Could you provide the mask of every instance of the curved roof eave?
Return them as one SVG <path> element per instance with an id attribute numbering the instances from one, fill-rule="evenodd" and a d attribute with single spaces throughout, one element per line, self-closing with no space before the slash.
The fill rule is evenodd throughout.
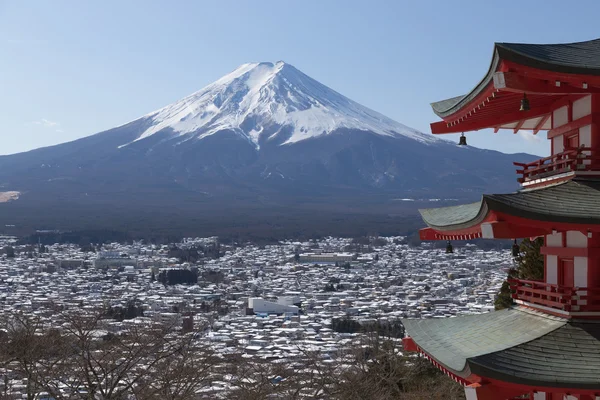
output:
<path id="1" fill-rule="evenodd" d="M 472 372 L 478 375 L 507 382 L 524 385 L 590 390 L 596 390 L 600 385 L 600 356 L 600 325 L 593 322 L 587 323 L 583 322 L 571 322 L 533 340 L 510 348 L 470 358 L 466 361 Z M 543 353 L 543 357 L 530 356 Z"/>
<path id="2" fill-rule="evenodd" d="M 507 60 L 525 66 L 558 73 L 600 76 L 600 39 L 564 44 L 533 44 L 511 43 L 495 43 L 492 61 L 486 75 L 468 94 L 432 103 L 431 104 L 433 111 L 441 118 L 451 115 L 458 111 L 484 90 L 493 79 L 493 75 L 496 71 L 500 60 Z"/>
<path id="3" fill-rule="evenodd" d="M 428 209 L 418 209 L 424 221 L 429 227 L 439 231 L 452 231 L 466 229 L 479 224 L 484 220 L 488 213 L 488 207 L 483 197 L 482 200 L 478 202 L 454 206 Z"/>
<path id="4" fill-rule="evenodd" d="M 456 112 L 482 92 L 493 79 L 493 76 L 497 69 L 500 59 L 497 49 L 497 44 L 495 44 L 493 56 L 490 66 L 487 73 L 484 77 L 468 94 L 432 103 L 431 106 L 435 114 L 442 118 Z"/>
<path id="5" fill-rule="evenodd" d="M 497 43 L 495 44 L 498 55 L 501 59 L 514 62 L 525 66 L 559 73 L 591 75 L 600 75 L 600 39 L 563 44 L 532 44 L 510 43 Z"/>
<path id="6" fill-rule="evenodd" d="M 595 225 L 600 225 L 600 181 L 592 179 L 575 179 L 553 185 L 531 190 L 523 190 L 516 193 L 485 195 L 484 200 L 490 209 L 523 218 L 539 221 L 574 224 Z"/>
<path id="7" fill-rule="evenodd" d="M 462 205 L 429 209 L 420 209 L 419 211 L 425 223 L 431 228 L 441 232 L 467 229 L 480 224 L 484 221 L 490 210 L 530 220 L 571 224 L 600 225 L 600 180 L 588 179 L 574 179 L 553 185 L 529 190 L 523 190 L 513 193 L 483 195 L 482 200 L 479 202 Z"/>
<path id="8" fill-rule="evenodd" d="M 508 349 L 531 341 L 556 330 L 566 324 L 566 320 L 549 316 L 517 307 L 484 314 L 461 316 L 455 318 L 439 319 L 401 319 L 407 333 L 424 352 L 455 374 L 462 377 L 470 375 L 470 367 L 467 362 L 472 358 Z"/>

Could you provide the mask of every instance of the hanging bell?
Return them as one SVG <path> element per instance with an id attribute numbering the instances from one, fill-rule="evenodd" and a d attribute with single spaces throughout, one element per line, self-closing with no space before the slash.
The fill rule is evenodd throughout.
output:
<path id="1" fill-rule="evenodd" d="M 521 101 L 520 111 L 529 111 L 530 109 L 530 104 L 528 99 L 527 98 L 525 92 Z"/>
<path id="2" fill-rule="evenodd" d="M 465 146 L 467 145 L 466 136 L 464 136 L 464 133 L 462 133 L 459 139 L 459 141 L 458 145 Z"/>
<path id="3" fill-rule="evenodd" d="M 512 256 L 515 258 L 519 256 L 520 252 L 520 247 L 517 242 L 517 239 L 514 239 L 514 243 L 512 246 Z"/>
<path id="4" fill-rule="evenodd" d="M 454 253 L 453 252 L 453 247 L 450 241 L 447 241 L 446 252 L 448 254 Z"/>

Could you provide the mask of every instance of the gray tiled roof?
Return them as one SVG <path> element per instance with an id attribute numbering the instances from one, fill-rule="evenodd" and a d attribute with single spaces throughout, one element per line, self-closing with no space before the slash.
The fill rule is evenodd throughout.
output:
<path id="1" fill-rule="evenodd" d="M 481 222 L 487 213 L 484 201 L 455 206 L 426 209 L 418 209 L 424 221 L 431 227 L 443 230 L 449 227 L 457 229 L 463 226 L 470 226 Z"/>
<path id="2" fill-rule="evenodd" d="M 484 198 L 490 209 L 508 212 L 514 215 L 540 220 L 571 223 L 600 224 L 600 180 L 570 180 L 565 183 L 534 190 L 528 190 L 510 194 L 485 195 Z"/>
<path id="3" fill-rule="evenodd" d="M 444 113 L 445 111 L 450 109 L 456 105 L 468 95 L 461 95 L 436 102 L 431 103 L 431 106 L 435 113 L 439 115 Z M 484 81 L 487 83 L 489 80 Z"/>
<path id="4" fill-rule="evenodd" d="M 467 359 L 507 349 L 534 340 L 559 328 L 564 325 L 566 320 L 526 311 L 519 309 L 508 309 L 485 314 L 442 319 L 424 319 L 420 320 L 406 319 L 402 320 L 407 332 L 422 350 L 460 376 L 470 375 L 467 369 Z"/>
<path id="5" fill-rule="evenodd" d="M 508 382 L 518 383 L 528 385 L 541 385 L 551 387 L 565 387 L 581 389 L 600 389 L 600 323 L 596 322 L 588 323 L 568 323 L 549 333 L 536 339 L 523 344 L 496 352 L 469 359 L 470 370 L 474 373 Z"/>
<path id="6" fill-rule="evenodd" d="M 499 211 L 516 216 L 535 220 L 573 223 L 600 224 L 600 181 L 579 179 L 537 189 L 525 190 L 516 193 L 484 195 L 481 202 L 458 206 L 419 210 L 427 225 L 438 230 L 448 230 L 459 229 L 475 225 L 481 222 L 489 210 Z"/>
<path id="7" fill-rule="evenodd" d="M 565 72 L 589 74 L 600 74 L 600 39 L 564 44 L 531 44 L 509 43 L 496 43 L 496 48 L 500 50 L 500 58 L 513 60 L 526 65 L 544 67 L 543 69 L 554 70 L 561 68 L 561 72 Z"/>
<path id="8" fill-rule="evenodd" d="M 434 112 L 441 117 L 449 115 L 459 110 L 461 106 L 467 103 L 475 97 L 491 82 L 500 60 L 512 61 L 530 67 L 557 72 L 579 74 L 600 75 L 600 39 L 590 40 L 590 41 L 562 44 L 530 44 L 508 43 L 495 43 L 491 65 L 486 75 L 469 94 L 440 101 L 431 104 Z"/>
<path id="9" fill-rule="evenodd" d="M 460 108 L 462 104 L 465 104 L 477 96 L 493 79 L 493 75 L 496 71 L 500 60 L 497 54 L 496 47 L 495 49 L 493 58 L 487 73 L 484 77 L 468 94 L 451 98 L 437 102 L 431 103 L 431 107 L 436 114 L 441 117 L 452 114 Z"/>

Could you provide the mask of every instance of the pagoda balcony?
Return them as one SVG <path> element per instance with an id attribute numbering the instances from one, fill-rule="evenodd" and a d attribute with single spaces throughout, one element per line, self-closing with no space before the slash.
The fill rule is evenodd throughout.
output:
<path id="1" fill-rule="evenodd" d="M 600 316 L 600 288 L 576 287 L 569 287 L 537 281 L 517 279 L 508 279 L 511 290 L 513 299 L 518 303 L 528 306 L 548 311 L 556 310 L 556 314 L 567 316 Z"/>
<path id="2" fill-rule="evenodd" d="M 544 180 L 550 179 L 557 176 L 570 173 L 588 175 L 592 171 L 596 171 L 600 176 L 600 157 L 596 156 L 589 147 L 580 147 L 576 148 L 568 148 L 564 151 L 538 160 L 530 163 L 525 163 L 513 162 L 514 165 L 521 168 L 515 171 L 520 177 L 516 180 L 523 185 L 533 181 Z"/>

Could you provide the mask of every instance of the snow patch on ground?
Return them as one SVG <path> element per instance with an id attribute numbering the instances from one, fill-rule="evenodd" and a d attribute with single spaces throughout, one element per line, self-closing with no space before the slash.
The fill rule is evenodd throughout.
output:
<path id="1" fill-rule="evenodd" d="M 0 192 L 0 203 L 10 202 L 11 201 L 15 201 L 19 199 L 21 193 L 17 191 L 7 191 L 5 192 Z"/>

